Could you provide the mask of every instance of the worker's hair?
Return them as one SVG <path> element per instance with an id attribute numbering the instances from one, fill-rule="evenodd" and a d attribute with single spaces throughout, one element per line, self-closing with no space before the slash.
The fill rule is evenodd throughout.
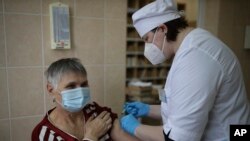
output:
<path id="1" fill-rule="evenodd" d="M 54 88 L 57 88 L 58 83 L 61 79 L 62 76 L 67 73 L 71 73 L 71 72 L 80 74 L 84 76 L 87 76 L 87 74 L 86 70 L 78 58 L 65 58 L 58 60 L 52 63 L 48 68 L 45 73 L 47 80 Z"/>
<path id="2" fill-rule="evenodd" d="M 182 18 L 179 18 L 169 21 L 165 23 L 163 23 L 167 26 L 168 30 L 166 34 L 166 37 L 167 41 L 176 41 L 177 36 L 179 32 L 187 27 L 188 27 L 188 23 L 187 21 L 184 17 L 180 17 Z M 151 31 L 154 32 L 155 32 L 157 28 L 155 28 Z"/>

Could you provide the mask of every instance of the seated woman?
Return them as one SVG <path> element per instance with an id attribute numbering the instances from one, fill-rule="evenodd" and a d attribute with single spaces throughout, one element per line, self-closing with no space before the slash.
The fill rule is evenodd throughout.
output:
<path id="1" fill-rule="evenodd" d="M 48 111 L 42 121 L 33 129 L 32 136 L 32 141 L 82 141 L 86 140 L 93 141 L 110 141 L 114 140 L 118 141 L 135 141 L 139 139 L 131 136 L 122 130 L 120 126 L 119 122 L 117 118 L 117 114 L 113 113 L 110 108 L 100 106 L 96 103 L 91 101 L 90 91 L 88 86 L 87 73 L 85 69 L 81 63 L 78 58 L 64 58 L 66 59 L 61 59 L 55 62 L 50 65 L 46 72 L 47 82 L 47 90 L 49 94 L 53 99 L 56 105 L 56 107 Z"/>

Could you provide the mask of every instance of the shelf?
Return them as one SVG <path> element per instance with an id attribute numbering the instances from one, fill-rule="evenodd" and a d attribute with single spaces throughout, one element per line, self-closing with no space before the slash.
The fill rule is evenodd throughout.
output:
<path id="1" fill-rule="evenodd" d="M 139 68 L 143 68 L 147 69 L 148 68 L 170 68 L 171 66 L 171 64 L 166 64 L 168 65 L 160 65 L 156 66 L 148 65 L 140 65 L 130 66 L 126 66 L 127 69 Z"/>
<path id="2" fill-rule="evenodd" d="M 132 14 L 138 10 L 138 8 L 128 8 L 127 11 L 128 14 Z"/>
<path id="3" fill-rule="evenodd" d="M 127 51 L 126 55 L 144 55 L 144 52 L 134 51 Z"/>
<path id="4" fill-rule="evenodd" d="M 158 65 L 154 66 L 148 61 L 144 55 L 144 51 L 145 45 L 144 41 L 139 35 L 133 25 L 132 17 L 133 13 L 145 5 L 153 1 L 154 0 L 128 0 L 127 17 L 127 23 L 126 27 L 127 31 L 127 35 L 126 44 L 127 44 L 126 51 L 126 85 L 130 81 L 134 79 L 138 79 L 142 81 L 147 81 L 157 85 L 161 84 L 161 85 L 165 83 L 165 80 L 169 70 L 171 66 L 171 62 L 166 62 L 163 64 Z"/>
<path id="5" fill-rule="evenodd" d="M 129 38 L 128 36 L 127 41 L 130 42 L 143 42 L 145 41 L 140 38 Z"/>
<path id="6" fill-rule="evenodd" d="M 141 39 L 134 26 L 133 27 L 132 14 L 145 5 L 153 1 L 154 0 L 128 0 L 127 19 L 127 23 L 126 27 L 127 31 L 126 37 L 127 35 L 126 44 L 126 79 L 125 81 L 126 85 L 126 89 L 129 88 L 128 84 L 132 81 L 138 80 L 140 81 L 147 82 L 151 82 L 153 86 L 154 85 L 159 85 L 163 87 L 166 81 L 167 76 L 171 66 L 171 62 L 166 61 L 166 62 L 159 65 L 152 65 L 147 59 L 144 55 L 145 44 L 143 39 Z M 150 104 L 160 104 L 158 93 L 158 90 L 153 90 L 153 87 L 147 91 L 143 90 L 144 91 L 138 91 L 134 89 L 134 91 L 133 92 L 129 91 L 126 90 L 126 101 L 141 101 Z M 150 121 L 144 120 L 143 122 L 147 123 L 148 122 L 152 124 L 150 125 L 156 125 L 159 123 L 154 123 Z"/>
<path id="7" fill-rule="evenodd" d="M 168 61 L 164 64 L 157 65 L 155 66 L 150 63 L 144 56 L 144 40 L 141 39 L 138 35 L 132 24 L 127 24 L 127 37 L 126 62 L 127 66 L 126 67 L 126 75 L 127 79 L 126 80 L 126 84 L 130 81 L 134 79 L 138 79 L 142 81 L 146 81 L 151 82 L 154 84 L 164 84 L 168 72 L 171 66 L 171 65 Z"/>
<path id="8" fill-rule="evenodd" d="M 126 81 L 131 81 L 135 79 L 138 79 L 143 81 L 156 80 L 163 80 L 167 78 L 165 77 L 145 77 L 141 78 L 137 77 L 138 78 L 135 77 L 133 78 L 127 78 Z"/>
<path id="9" fill-rule="evenodd" d="M 130 28 L 134 28 L 133 24 L 127 24 L 127 27 Z"/>

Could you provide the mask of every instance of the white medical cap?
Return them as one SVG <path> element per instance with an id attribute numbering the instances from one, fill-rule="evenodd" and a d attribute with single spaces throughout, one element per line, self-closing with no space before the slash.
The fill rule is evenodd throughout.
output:
<path id="1" fill-rule="evenodd" d="M 177 9 L 175 2 L 172 0 L 157 0 L 143 7 L 137 11 L 132 15 L 133 23 L 134 26 L 141 37 L 142 37 L 148 32 L 160 25 L 164 23 L 178 18 L 181 17 Z"/>

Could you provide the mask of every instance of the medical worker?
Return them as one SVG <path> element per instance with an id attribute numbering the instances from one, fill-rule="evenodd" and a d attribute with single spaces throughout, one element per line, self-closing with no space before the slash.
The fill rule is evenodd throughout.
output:
<path id="1" fill-rule="evenodd" d="M 161 103 L 161 108 L 154 105 L 149 105 L 139 102 L 127 103 L 124 108 L 128 114 L 121 119 L 121 125 L 124 130 L 144 141 L 170 140 L 179 141 L 229 141 L 229 129 L 231 124 L 250 124 L 250 109 L 242 74 L 240 63 L 229 47 L 217 38 L 207 31 L 200 28 L 193 28 L 189 27 L 185 19 L 177 11 L 175 3 L 171 0 L 157 0 L 136 11 L 132 17 L 134 26 L 140 36 L 145 42 L 144 56 L 154 65 L 162 64 L 165 60 L 173 58 L 172 65 L 167 77 L 164 90 L 160 91 Z M 149 126 L 141 124 L 136 117 L 149 116 L 157 118 L 161 114 L 163 122 L 163 126 Z"/>

